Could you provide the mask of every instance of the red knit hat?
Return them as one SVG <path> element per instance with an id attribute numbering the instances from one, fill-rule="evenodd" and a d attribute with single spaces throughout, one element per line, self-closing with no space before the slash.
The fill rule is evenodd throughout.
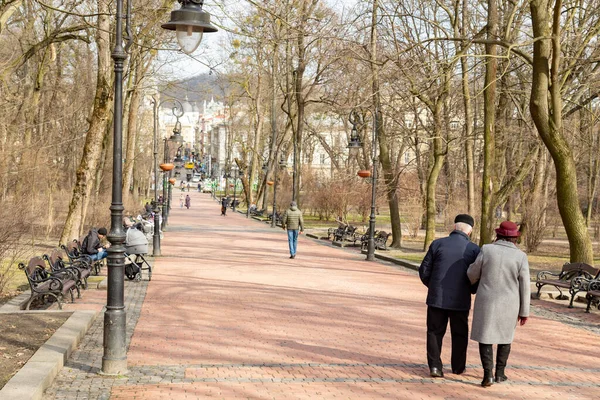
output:
<path id="1" fill-rule="evenodd" d="M 498 235 L 505 237 L 519 237 L 521 233 L 520 232 L 518 227 L 514 222 L 510 221 L 505 221 L 500 224 L 499 228 L 496 228 L 495 231 Z"/>

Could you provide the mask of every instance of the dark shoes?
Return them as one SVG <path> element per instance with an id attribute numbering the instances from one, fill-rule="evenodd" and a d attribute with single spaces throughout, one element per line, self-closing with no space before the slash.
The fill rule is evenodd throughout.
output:
<path id="1" fill-rule="evenodd" d="M 452 372 L 453 374 L 460 375 L 464 373 L 465 371 L 464 367 L 463 369 L 457 370 L 453 369 Z"/>
<path id="2" fill-rule="evenodd" d="M 490 374 L 484 374 L 483 381 L 482 379 L 481 386 L 484 387 L 488 387 L 493 385 L 494 383 L 494 379 L 492 375 Z"/>
<path id="3" fill-rule="evenodd" d="M 505 376 L 507 375 L 501 374 L 501 375 L 497 373 L 495 378 L 495 382 L 497 383 L 501 383 L 506 381 L 509 379 Z"/>
<path id="4" fill-rule="evenodd" d="M 292 255 L 288 258 L 293 259 L 295 258 L 295 255 Z"/>
<path id="5" fill-rule="evenodd" d="M 430 369 L 430 376 L 435 378 L 439 378 L 444 377 L 443 371 L 440 369 L 434 367 Z"/>

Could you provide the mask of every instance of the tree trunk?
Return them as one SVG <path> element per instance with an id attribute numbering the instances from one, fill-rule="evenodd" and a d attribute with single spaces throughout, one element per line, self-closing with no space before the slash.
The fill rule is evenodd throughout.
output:
<path id="1" fill-rule="evenodd" d="M 492 231 L 494 210 L 492 210 L 492 199 L 494 190 L 493 181 L 495 158 L 495 122 L 496 100 L 497 58 L 497 46 L 491 42 L 485 45 L 486 50 L 484 96 L 484 124 L 483 147 L 483 155 L 484 161 L 482 183 L 481 214 L 480 239 L 479 244 L 481 245 L 492 242 Z M 498 31 L 498 12 L 496 0 L 488 0 L 488 12 L 487 39 L 490 41 L 496 40 Z"/>
<path id="2" fill-rule="evenodd" d="M 585 219 L 579 205 L 576 166 L 570 146 L 563 132 L 562 115 L 562 100 L 560 90 L 560 15 L 562 1 L 558 0 L 552 9 L 547 0 L 531 0 L 530 5 L 534 38 L 534 45 L 532 83 L 530 102 L 530 111 L 540 137 L 548 149 L 554 161 L 556 173 L 557 202 L 562 221 L 566 231 L 570 247 L 570 261 L 594 264 L 592 243 L 585 223 Z"/>
<path id="3" fill-rule="evenodd" d="M 427 180 L 426 193 L 426 231 L 424 243 L 424 250 L 427 250 L 432 241 L 435 239 L 437 208 L 436 203 L 436 188 L 439 175 L 444 163 L 446 151 L 443 143 L 442 134 L 441 100 L 438 100 L 432 111 L 434 120 L 433 157 L 433 164 Z"/>
<path id="4" fill-rule="evenodd" d="M 89 196 L 93 186 L 95 174 L 101 155 L 103 138 L 110 115 L 110 102 L 112 94 L 112 76 L 110 68 L 110 12 L 107 0 L 98 0 L 98 11 L 96 37 L 96 42 L 98 54 L 98 66 L 96 92 L 94 100 L 94 106 L 80 164 L 77 170 L 77 178 L 73 191 L 68 213 L 59 242 L 64 244 L 73 239 L 80 237 L 83 229 L 83 213 L 89 200 Z"/>
<path id="5" fill-rule="evenodd" d="M 127 126 L 127 136 L 125 152 L 125 161 L 123 173 L 123 203 L 126 207 L 129 203 L 133 191 L 133 180 L 134 168 L 137 144 L 139 107 L 142 94 L 140 82 L 142 75 L 143 64 L 140 55 L 137 60 L 133 63 L 134 67 L 133 76 L 133 84 L 131 90 L 131 94 L 128 111 Z"/>

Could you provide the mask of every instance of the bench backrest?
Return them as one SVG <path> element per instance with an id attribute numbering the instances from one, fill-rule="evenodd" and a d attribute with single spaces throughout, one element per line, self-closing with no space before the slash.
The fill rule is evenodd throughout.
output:
<path id="1" fill-rule="evenodd" d="M 48 274 L 45 268 L 45 264 L 44 260 L 40 257 L 32 257 L 29 261 L 27 265 L 24 269 L 28 279 L 31 283 L 35 284 L 42 280 L 48 279 Z"/>
<path id="2" fill-rule="evenodd" d="M 59 270 L 65 268 L 65 264 L 62 256 L 60 250 L 54 248 L 50 254 L 51 255 L 44 255 L 44 257 L 48 262 L 49 265 L 52 270 Z"/>
<path id="3" fill-rule="evenodd" d="M 69 258 L 73 259 L 78 257 L 81 255 L 79 243 L 77 240 L 74 240 L 70 242 L 65 246 L 61 246 L 65 251 L 67 254 Z"/>
<path id="4" fill-rule="evenodd" d="M 584 275 L 590 278 L 598 277 L 600 273 L 599 269 L 593 267 L 588 264 L 579 262 L 577 263 L 565 263 L 562 268 L 559 279 L 564 280 L 570 280 L 575 277 L 582 275 Z"/>

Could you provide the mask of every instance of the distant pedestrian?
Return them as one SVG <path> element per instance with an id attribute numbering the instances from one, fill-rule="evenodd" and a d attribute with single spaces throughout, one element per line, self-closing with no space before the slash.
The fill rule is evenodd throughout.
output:
<path id="1" fill-rule="evenodd" d="M 185 202 L 185 198 L 183 194 L 184 193 L 180 194 L 180 199 L 179 197 L 180 203 L 180 208 L 183 208 Z"/>
<path id="2" fill-rule="evenodd" d="M 202 189 L 201 184 L 202 183 L 198 183 L 197 188 L 198 192 L 201 192 L 201 187 Z"/>
<path id="3" fill-rule="evenodd" d="M 222 198 L 221 201 L 221 216 L 226 216 L 227 206 L 227 204 L 228 202 L 226 198 Z"/>
<path id="4" fill-rule="evenodd" d="M 189 195 L 190 194 L 186 195 L 185 201 L 185 205 L 187 209 L 189 209 L 191 205 L 191 199 Z"/>
<path id="5" fill-rule="evenodd" d="M 465 371 L 468 341 L 468 317 L 471 304 L 471 285 L 467 276 L 467 270 L 470 264 L 474 262 L 480 250 L 470 239 L 474 223 L 474 219 L 468 214 L 460 214 L 455 217 L 454 229 L 447 237 L 434 240 L 431 244 L 419 268 L 419 276 L 424 285 L 428 287 L 427 303 L 427 359 L 431 377 L 443 377 L 443 365 L 440 354 L 449 319 L 452 339 L 451 365 L 453 374 L 461 374 Z"/>
<path id="6" fill-rule="evenodd" d="M 190 189 L 191 186 L 189 182 L 187 184 L 187 190 L 189 193 Z"/>
<path id="7" fill-rule="evenodd" d="M 146 214 L 151 214 L 153 210 L 152 209 L 152 205 L 148 202 L 147 201 L 144 207 Z"/>
<path id="8" fill-rule="evenodd" d="M 471 339 L 479 342 L 479 351 L 484 373 L 481 386 L 486 387 L 490 386 L 495 382 L 503 382 L 508 379 L 505 374 L 505 370 L 517 324 L 524 326 L 528 319 L 530 304 L 530 276 L 527 255 L 517 248 L 515 244 L 520 233 L 517 225 L 510 221 L 503 221 L 495 231 L 497 235 L 495 242 L 483 246 L 476 260 L 469 266 L 467 274 L 472 284 L 479 282 L 474 305 Z M 492 374 L 493 366 L 493 344 L 497 344 L 495 379 Z"/>
<path id="9" fill-rule="evenodd" d="M 284 230 L 287 229 L 289 250 L 291 259 L 295 258 L 297 247 L 297 242 L 299 233 L 302 233 L 304 229 L 304 225 L 303 221 L 302 212 L 297 206 L 297 202 L 292 201 L 289 208 L 286 211 L 283 217 L 282 227 Z"/>

